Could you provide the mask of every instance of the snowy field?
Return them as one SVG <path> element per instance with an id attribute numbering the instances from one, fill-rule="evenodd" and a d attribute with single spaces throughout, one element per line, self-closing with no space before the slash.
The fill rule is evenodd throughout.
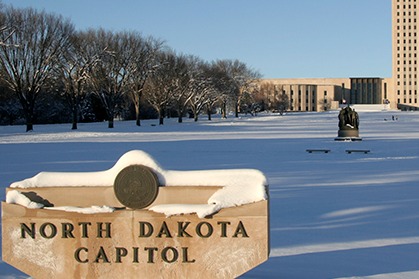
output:
<path id="1" fill-rule="evenodd" d="M 71 125 L 36 125 L 32 133 L 25 133 L 25 126 L 0 126 L 0 180 L 3 188 L 0 192 L 0 199 L 5 200 L 4 188 L 16 181 L 31 177 L 41 171 L 58 171 L 73 172 L 108 170 L 121 155 L 130 150 L 143 150 L 153 156 L 160 165 L 168 170 L 200 170 L 250 168 L 261 170 L 268 177 L 270 190 L 271 251 L 270 260 L 241 277 L 244 278 L 419 278 L 419 113 L 407 112 L 360 112 L 360 135 L 364 140 L 360 142 L 336 142 L 338 118 L 338 111 L 323 113 L 298 113 L 282 116 L 261 114 L 256 117 L 229 118 L 224 120 L 215 118 L 210 122 L 203 119 L 197 123 L 187 120 L 181 124 L 166 118 L 164 126 L 155 126 L 157 120 L 143 121 L 141 127 L 136 127 L 133 122 L 115 122 L 115 129 L 107 129 L 107 123 L 79 124 L 79 130 L 71 131 Z M 0 262 L 0 278 L 26 278 L 26 276 L 5 263 Z M 345 149 L 370 149 L 370 154 L 359 153 L 346 154 Z M 305 149 L 330 148 L 330 153 L 307 153 Z M 397 116 L 397 121 L 391 119 L 392 115 Z"/>

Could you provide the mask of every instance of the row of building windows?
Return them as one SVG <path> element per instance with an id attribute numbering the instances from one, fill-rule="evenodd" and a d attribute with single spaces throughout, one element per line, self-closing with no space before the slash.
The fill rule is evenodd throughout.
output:
<path id="1" fill-rule="evenodd" d="M 412 33 L 410 32 L 408 33 L 403 33 L 403 37 L 407 37 L 406 34 L 408 34 L 408 37 L 412 37 Z M 413 37 L 417 37 L 417 33 L 415 31 L 413 34 Z M 398 31 L 397 36 L 398 37 L 400 37 L 400 33 Z"/>
<path id="2" fill-rule="evenodd" d="M 412 47 L 410 46 L 407 48 L 405 45 L 403 48 L 404 51 L 409 50 L 407 51 L 412 51 Z M 399 45 L 397 48 L 397 51 L 400 51 L 401 49 L 401 48 Z M 413 48 L 413 51 L 416 51 L 417 49 L 417 48 L 415 45 Z"/>
<path id="3" fill-rule="evenodd" d="M 413 23 L 411 22 L 416 23 L 417 22 L 415 17 L 412 22 L 412 19 L 409 18 L 409 19 L 404 18 L 403 21 L 403 23 Z M 398 23 L 402 22 L 401 21 L 398 17 L 397 22 Z"/>
<path id="4" fill-rule="evenodd" d="M 409 72 L 412 72 L 412 68 L 410 66 L 408 69 Z M 413 69 L 414 72 L 417 72 L 417 68 L 415 66 Z M 398 66 L 397 71 L 400 72 L 401 68 L 399 67 Z M 406 72 L 407 72 L 407 68 L 403 68 L 403 71 Z"/>
<path id="5" fill-rule="evenodd" d="M 404 0 L 400 1 L 402 0 L 397 0 L 397 3 L 401 2 L 406 3 L 406 2 L 411 3 L 411 2 L 416 3 L 416 0 Z"/>
<path id="6" fill-rule="evenodd" d="M 403 44 L 412 44 L 412 43 L 416 45 L 417 41 L 415 38 L 413 41 L 409 39 L 410 40 L 403 40 Z M 397 40 L 397 44 L 400 44 L 401 41 L 399 40 Z"/>
<path id="7" fill-rule="evenodd" d="M 406 91 L 408 90 L 404 90 L 403 93 L 403 95 L 407 95 L 412 96 L 412 94 L 415 96 L 417 96 L 417 90 L 411 91 L 413 90 Z M 401 95 L 401 91 L 399 89 L 397 92 L 397 95 Z"/>
<path id="8" fill-rule="evenodd" d="M 405 78 L 412 78 L 412 76 L 410 73 L 408 77 L 405 73 L 403 77 L 403 78 L 407 79 Z M 414 73 L 413 78 L 415 78 L 416 80 L 417 76 L 416 73 L 415 75 Z M 396 76 L 398 77 L 396 78 L 400 79 L 401 78 L 400 74 Z"/>
<path id="9" fill-rule="evenodd" d="M 290 109 L 292 111 L 294 111 L 295 109 L 292 105 Z M 307 105 L 306 107 L 306 111 L 309 111 L 309 107 Z M 316 108 L 314 107 L 313 106 L 312 111 L 316 111 Z M 301 106 L 298 106 L 298 110 L 301 111 Z M 325 110 L 327 109 L 326 107 Z"/>
<path id="10" fill-rule="evenodd" d="M 411 9 L 412 5 L 403 5 L 403 9 L 407 9 L 405 8 Z M 401 5 L 397 5 L 397 9 L 400 9 L 401 7 Z M 414 3 L 413 8 L 416 9 L 416 4 L 415 5 Z"/>
<path id="11" fill-rule="evenodd" d="M 403 55 L 404 58 L 410 57 L 408 58 L 412 58 L 412 54 L 410 52 L 407 57 L 405 52 Z M 417 54 L 415 52 L 413 55 L 413 58 L 417 58 Z M 400 58 L 400 53 L 398 53 L 397 56 L 397 58 Z"/>
<path id="12" fill-rule="evenodd" d="M 403 103 L 407 103 L 407 99 L 405 98 Z M 414 102 L 416 104 L 417 104 L 417 100 L 415 97 Z M 398 99 L 398 103 L 400 104 L 401 103 L 401 99 Z M 409 103 L 411 104 L 412 103 L 412 99 L 409 99 Z"/>
<path id="13" fill-rule="evenodd" d="M 290 92 L 291 96 L 295 95 L 294 94 L 294 92 L 292 89 Z M 300 96 L 302 92 L 301 91 L 300 89 L 298 92 L 298 93 Z M 306 97 L 309 93 L 310 92 L 306 90 Z M 312 92 L 313 96 L 315 93 L 314 89 Z M 285 93 L 285 91 L 282 92 Z"/>
<path id="14" fill-rule="evenodd" d="M 415 30 L 417 29 L 417 25 L 404 25 L 403 26 L 403 30 L 409 30 L 414 29 Z M 397 30 L 401 30 L 402 28 L 401 28 L 402 26 L 401 25 L 397 25 Z M 413 28 L 411 27 L 413 26 Z"/>
<path id="15" fill-rule="evenodd" d="M 298 111 L 302 111 L 303 108 L 306 111 L 317 111 L 317 105 L 316 103 L 317 99 L 317 91 L 314 87 L 309 85 L 310 89 L 302 90 L 292 90 L 294 89 L 289 90 L 290 98 L 290 110 L 293 111 L 297 110 Z M 323 96 L 322 102 L 324 105 L 323 110 L 327 110 L 329 105 L 328 96 L 328 91 L 324 89 L 323 93 L 324 97 Z M 287 90 L 282 89 L 274 91 L 278 93 L 281 92 L 284 94 L 287 94 Z M 291 88 L 293 87 L 295 86 L 291 86 Z"/>
<path id="16" fill-rule="evenodd" d="M 409 61 L 403 60 L 403 64 L 405 65 L 409 64 L 410 65 L 414 64 L 415 66 L 417 63 L 416 59 L 415 61 L 414 59 L 412 64 L 412 60 L 407 60 Z M 398 61 L 397 59 L 397 63 L 399 66 L 401 61 L 399 59 Z"/>
<path id="17" fill-rule="evenodd" d="M 417 4 L 419 0 L 394 0 L 393 12 L 394 20 L 393 31 L 395 36 L 393 58 L 394 63 L 393 66 L 397 71 L 394 76 L 395 80 L 395 84 L 399 98 L 397 100 L 397 104 L 417 104 L 419 88 L 418 84 L 419 82 L 417 68 L 418 60 L 417 56 L 418 36 L 417 31 L 418 27 L 417 18 L 418 7 Z"/>
<path id="18" fill-rule="evenodd" d="M 412 81 L 406 82 L 408 81 L 404 81 L 403 83 L 406 87 L 406 85 L 417 85 L 417 81 L 414 81 L 412 84 Z M 400 86 L 401 84 L 400 80 L 399 82 L 398 80 L 397 85 Z"/>
<path id="19" fill-rule="evenodd" d="M 313 104 L 315 104 L 315 100 L 313 97 L 311 100 L 312 105 Z M 305 103 L 309 103 L 310 100 L 307 98 L 305 99 Z M 302 101 L 302 99 L 298 99 L 298 103 L 301 103 Z M 294 103 L 295 100 L 293 99 L 292 98 L 290 102 L 293 103 Z"/>
<path id="20" fill-rule="evenodd" d="M 397 16 L 400 16 L 402 14 L 399 12 L 397 12 Z M 410 12 L 408 12 L 407 15 L 410 16 L 412 15 L 412 13 Z M 416 11 L 413 12 L 413 15 L 414 16 L 416 16 Z M 403 12 L 403 16 L 406 16 L 406 12 Z M 415 6 L 414 9 L 416 9 L 416 5 L 413 6 Z"/>
<path id="21" fill-rule="evenodd" d="M 291 96 L 295 95 L 294 94 L 294 92 L 292 89 L 290 92 Z M 299 97 L 300 95 L 301 97 L 301 93 L 302 93 L 300 89 L 298 92 Z M 326 89 L 324 92 L 324 96 L 327 96 L 327 92 Z M 308 96 L 309 92 L 310 91 L 306 90 L 306 96 Z M 315 93 L 314 89 L 312 92 L 313 96 Z M 282 92 L 285 93 L 285 91 Z"/>

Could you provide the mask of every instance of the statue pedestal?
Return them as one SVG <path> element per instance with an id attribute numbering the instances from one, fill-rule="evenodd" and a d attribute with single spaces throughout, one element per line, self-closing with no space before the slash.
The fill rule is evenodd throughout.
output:
<path id="1" fill-rule="evenodd" d="M 338 132 L 338 137 L 334 139 L 337 141 L 362 141 L 362 139 L 363 138 L 359 137 L 359 130 L 357 129 L 340 129 Z"/>

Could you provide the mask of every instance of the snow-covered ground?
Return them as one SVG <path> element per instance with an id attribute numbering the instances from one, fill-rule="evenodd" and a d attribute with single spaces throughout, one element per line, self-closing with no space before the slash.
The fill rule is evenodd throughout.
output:
<path id="1" fill-rule="evenodd" d="M 142 150 L 152 155 L 163 168 L 170 170 L 256 169 L 262 171 L 269 180 L 270 198 L 271 252 L 269 261 L 242 276 L 248 278 L 419 278 L 419 113 L 409 112 L 360 112 L 360 135 L 364 140 L 360 142 L 336 142 L 338 118 L 338 111 L 322 113 L 295 113 L 282 116 L 261 114 L 256 117 L 229 118 L 225 120 L 215 118 L 210 122 L 203 119 L 196 123 L 186 119 L 182 125 L 168 118 L 163 126 L 155 126 L 157 120 L 143 121 L 143 126 L 137 128 L 133 122 L 115 122 L 115 129 L 107 129 L 107 123 L 79 124 L 79 130 L 71 131 L 71 125 L 35 125 L 35 132 L 25 133 L 22 126 L 0 127 L 0 179 L 2 188 L 0 198 L 5 201 L 4 188 L 15 182 L 33 176 L 42 171 L 71 172 L 99 171 L 111 168 L 121 155 L 130 150 Z M 0 262 L 0 278 L 26 278 L 26 276 L 5 263 Z M 370 154 L 358 153 L 346 154 L 345 149 L 370 149 Z M 305 149 L 330 148 L 330 153 L 307 153 Z M 397 116 L 397 122 L 391 119 L 392 115 Z"/>

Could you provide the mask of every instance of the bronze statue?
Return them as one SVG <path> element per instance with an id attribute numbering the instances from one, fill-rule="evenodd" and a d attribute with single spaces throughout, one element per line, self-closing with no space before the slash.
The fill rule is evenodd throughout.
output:
<path id="1" fill-rule="evenodd" d="M 348 106 L 346 107 L 341 109 L 340 113 L 339 114 L 339 128 L 342 129 L 358 129 L 359 127 L 359 120 L 358 113 L 353 109 Z"/>
<path id="2" fill-rule="evenodd" d="M 339 125 L 338 137 L 334 139 L 337 140 L 346 140 L 357 141 L 362 140 L 359 136 L 359 117 L 357 112 L 348 105 L 347 107 L 341 109 L 341 110 L 338 117 L 339 118 L 339 122 L 338 127 Z"/>

